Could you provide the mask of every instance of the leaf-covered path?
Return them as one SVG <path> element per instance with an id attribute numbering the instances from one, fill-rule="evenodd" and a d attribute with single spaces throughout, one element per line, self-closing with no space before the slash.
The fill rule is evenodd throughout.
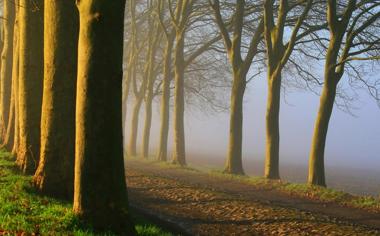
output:
<path id="1" fill-rule="evenodd" d="M 127 179 L 129 190 L 129 196 L 131 205 L 172 224 L 176 224 L 185 234 L 194 235 L 380 235 L 380 214 L 367 212 L 363 210 L 344 207 L 332 203 L 322 204 L 311 200 L 294 197 L 269 189 L 257 189 L 251 185 L 235 180 L 209 175 L 205 173 L 177 168 L 171 168 L 163 167 L 159 164 L 150 163 L 134 160 L 127 160 Z"/>

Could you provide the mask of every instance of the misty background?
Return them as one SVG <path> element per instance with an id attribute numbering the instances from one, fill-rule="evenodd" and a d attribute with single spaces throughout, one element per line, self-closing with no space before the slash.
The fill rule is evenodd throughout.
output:
<path id="1" fill-rule="evenodd" d="M 350 109 L 352 114 L 342 111 L 335 106 L 330 123 L 327 140 L 325 158 L 327 181 L 329 187 L 343 190 L 351 193 L 377 196 L 380 192 L 380 110 L 375 101 L 363 90 L 356 90 L 356 99 Z M 314 125 L 319 103 L 319 96 L 311 92 L 297 89 L 293 91 L 286 90 L 281 99 L 280 128 L 280 174 L 282 179 L 295 182 L 306 182 L 309 153 Z M 186 105 L 185 129 L 187 160 L 190 165 L 200 166 L 217 169 L 223 168 L 227 150 L 229 126 L 229 112 L 218 113 L 201 111 L 192 105 Z M 256 176 L 262 176 L 264 170 L 265 148 L 265 119 L 267 92 L 267 82 L 264 74 L 250 82 L 247 87 L 244 106 L 243 161 L 246 174 Z M 160 110 L 156 102 L 153 109 L 150 152 L 152 156 L 156 153 L 159 137 Z M 132 97 L 128 105 L 125 143 L 128 142 Z M 141 134 L 144 120 L 140 118 L 139 129 L 138 148 L 141 141 Z M 172 129 L 170 129 L 168 151 L 172 149 Z M 227 106 L 229 103 L 229 93 L 224 93 Z M 140 116 L 144 118 L 144 109 L 141 109 Z M 156 101 L 161 98 L 156 97 Z"/>

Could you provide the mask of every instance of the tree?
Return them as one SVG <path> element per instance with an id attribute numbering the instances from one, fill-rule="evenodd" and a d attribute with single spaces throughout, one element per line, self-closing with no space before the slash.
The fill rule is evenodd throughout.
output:
<path id="1" fill-rule="evenodd" d="M 175 34 L 174 28 L 170 25 L 165 23 L 163 19 L 164 12 L 165 6 L 164 1 L 160 1 L 160 4 L 158 8 L 159 12 L 158 14 L 162 29 L 164 31 L 166 43 L 164 51 L 163 75 L 161 105 L 161 112 L 160 135 L 159 144 L 157 158 L 160 161 L 166 161 L 167 159 L 168 131 L 169 133 L 169 116 L 170 90 L 170 86 L 172 78 L 172 57 L 174 44 Z"/>
<path id="2" fill-rule="evenodd" d="M 12 73 L 13 51 L 13 36 L 15 16 L 15 4 L 10 0 L 4 0 L 4 9 L 3 7 L 4 15 L 3 25 L 4 35 L 4 40 L 2 53 L 1 60 L 0 89 L 0 126 L 0 130 L 1 138 L 4 139 L 7 131 L 9 117 L 10 111 L 11 95 Z"/>
<path id="3" fill-rule="evenodd" d="M 302 1 L 295 3 L 291 3 L 287 0 L 279 0 L 279 6 L 275 6 L 276 1 L 270 0 L 265 0 L 264 7 L 264 32 L 266 45 L 267 59 L 267 67 L 268 93 L 266 119 L 266 150 L 265 173 L 265 177 L 271 179 L 280 179 L 279 168 L 279 155 L 280 137 L 279 122 L 281 87 L 282 71 L 292 53 L 297 41 L 310 33 L 322 28 L 322 26 L 314 26 L 307 28 L 300 32 L 303 24 L 313 4 L 313 0 Z M 287 28 L 290 34 L 288 42 L 284 44 Z M 295 21 L 294 27 L 289 30 L 289 20 Z M 302 13 L 298 16 L 292 13 L 292 10 L 295 10 Z M 277 23 L 275 20 L 274 10 L 277 9 Z M 302 12 L 296 7 L 304 5 Z"/>
<path id="4" fill-rule="evenodd" d="M 146 76 L 147 83 L 146 81 L 145 102 L 145 117 L 144 128 L 142 138 L 142 145 L 141 156 L 144 158 L 148 158 L 149 154 L 149 148 L 150 134 L 152 118 L 152 104 L 154 96 L 154 86 L 156 79 L 156 64 L 158 64 L 156 60 L 156 55 L 158 51 L 162 36 L 162 31 L 157 18 L 153 13 L 148 19 L 149 29 L 148 35 L 149 39 L 149 46 L 147 58 L 147 65 L 146 69 L 147 71 Z M 152 13 L 158 4 L 154 4 L 150 1 L 150 6 Z"/>
<path id="5" fill-rule="evenodd" d="M 370 84 L 362 78 L 355 66 L 349 63 L 356 61 L 376 60 L 380 59 L 378 54 L 380 38 L 378 30 L 378 23 L 380 18 L 379 1 L 351 0 L 344 4 L 339 1 L 333 0 L 327 0 L 327 19 L 329 31 L 329 44 L 326 50 L 326 54 L 324 70 L 324 81 L 317 118 L 316 118 L 309 161 L 309 173 L 308 180 L 309 184 L 315 185 L 326 186 L 324 166 L 324 154 L 328 128 L 336 97 L 338 85 L 348 67 L 357 74 L 356 79 L 364 83 L 364 86 L 368 88 L 369 92 L 379 101 L 378 90 L 375 85 Z"/>
<path id="6" fill-rule="evenodd" d="M 196 0 L 186 0 L 182 1 L 180 0 L 176 3 L 175 14 L 169 5 L 171 14 L 172 24 L 175 29 L 176 34 L 175 38 L 174 59 L 174 71 L 175 75 L 174 80 L 174 84 L 175 88 L 174 93 L 174 118 L 173 116 L 174 124 L 174 144 L 173 157 L 172 161 L 174 164 L 178 164 L 182 166 L 186 165 L 185 141 L 184 120 L 184 105 L 185 107 L 184 90 L 185 62 L 184 53 L 186 30 L 188 26 L 188 21 L 190 17 L 192 10 L 194 4 Z"/>
<path id="7" fill-rule="evenodd" d="M 258 46 L 261 40 L 263 31 L 263 21 L 261 16 L 257 17 L 258 23 L 251 39 L 248 50 L 244 59 L 242 55 L 242 40 L 244 23 L 245 9 L 246 2 L 243 0 L 236 1 L 235 9 L 233 15 L 233 21 L 232 25 L 233 29 L 232 38 L 222 16 L 219 0 L 209 1 L 215 13 L 215 20 L 219 28 L 224 41 L 230 63 L 232 67 L 233 75 L 233 82 L 230 100 L 230 118 L 229 141 L 225 170 L 225 172 L 235 174 L 244 174 L 242 162 L 242 155 L 243 113 L 243 98 L 247 82 L 246 78 L 253 60 L 258 52 Z"/>
<path id="8" fill-rule="evenodd" d="M 138 85 L 138 80 L 137 76 L 139 68 L 139 57 L 141 53 L 145 41 L 149 41 L 149 36 L 145 38 L 139 38 L 137 29 L 136 8 L 136 0 L 130 1 L 131 29 L 131 33 L 130 40 L 132 40 L 132 51 L 130 55 L 130 59 L 127 66 L 129 71 L 128 72 L 129 77 L 128 80 L 132 80 L 128 83 L 132 83 L 132 88 L 135 99 L 133 107 L 131 123 L 130 130 L 130 134 L 128 148 L 128 155 L 132 156 L 136 156 L 137 152 L 137 135 L 139 123 L 139 116 L 142 103 L 145 96 L 146 86 L 147 82 L 148 68 L 149 63 L 147 61 L 145 64 L 144 72 L 142 73 L 141 78 L 140 85 Z M 150 50 L 152 45 L 148 44 L 148 49 L 146 53 L 146 58 L 150 57 L 149 56 Z M 148 24 L 147 31 L 151 32 Z"/>
<path id="9" fill-rule="evenodd" d="M 19 17 L 19 28 L 20 32 L 19 45 L 19 80 L 18 101 L 19 105 L 18 110 L 19 132 L 18 163 L 24 173 L 30 174 L 34 174 L 38 164 L 40 143 L 40 126 L 42 98 L 43 76 L 43 0 L 37 0 L 33 1 L 25 0 L 20 0 Z"/>
<path id="10" fill-rule="evenodd" d="M 134 228 L 129 216 L 123 157 L 122 128 L 122 82 L 123 42 L 123 29 L 125 0 L 88 0 L 86 1 L 77 1 L 80 19 L 79 41 L 78 48 L 78 65 L 76 115 L 75 181 L 74 182 L 74 212 L 86 221 L 91 223 L 97 229 L 111 229 L 116 232 L 123 233 L 127 235 L 135 235 Z"/>
<path id="11" fill-rule="evenodd" d="M 79 22 L 75 1 L 45 0 L 44 17 L 44 84 L 41 123 L 41 138 L 40 159 L 38 167 L 33 180 L 36 187 L 42 192 L 52 195 L 70 199 L 73 193 L 74 171 L 75 129 L 75 103 L 76 83 L 77 61 L 77 46 Z"/>
<path id="12" fill-rule="evenodd" d="M 14 102 L 14 129 L 13 136 L 14 134 L 13 141 L 12 154 L 13 156 L 17 156 L 18 145 L 19 141 L 19 120 L 18 116 L 19 102 L 19 92 L 18 94 L 19 86 L 19 32 L 19 0 L 16 0 L 15 3 L 16 7 L 15 14 L 14 33 L 13 48 L 13 52 L 12 75 L 12 90 Z"/>

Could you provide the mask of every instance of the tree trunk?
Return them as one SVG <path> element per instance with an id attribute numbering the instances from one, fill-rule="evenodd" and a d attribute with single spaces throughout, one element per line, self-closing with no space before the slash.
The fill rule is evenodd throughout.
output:
<path id="1" fill-rule="evenodd" d="M 11 151 L 14 143 L 14 131 L 15 125 L 14 127 L 15 115 L 15 101 L 14 96 L 15 98 L 14 89 L 14 82 L 12 77 L 11 91 L 12 89 L 11 95 L 11 99 L 10 103 L 9 114 L 6 131 L 5 133 L 4 140 L 2 146 L 8 150 Z"/>
<path id="2" fill-rule="evenodd" d="M 127 69 L 127 74 L 124 79 L 123 82 L 122 102 L 122 121 L 123 139 L 123 145 L 125 144 L 126 136 L 125 128 L 127 121 L 128 102 L 129 95 L 130 89 L 131 79 L 131 75 L 129 67 L 130 67 L 129 63 L 128 62 Z M 131 50 L 131 48 L 128 49 Z"/>
<path id="3" fill-rule="evenodd" d="M 42 98 L 43 76 L 43 0 L 37 0 L 33 1 L 25 0 L 20 0 L 19 17 L 19 28 L 20 32 L 19 47 L 19 69 L 19 108 L 18 112 L 19 118 L 19 142 L 18 157 L 20 161 L 22 171 L 27 174 L 34 174 L 38 164 L 40 143 L 40 126 Z"/>
<path id="4" fill-rule="evenodd" d="M 324 161 L 324 156 L 325 146 L 330 118 L 332 113 L 336 94 L 337 83 L 335 78 L 327 78 L 323 88 L 322 94 L 320 100 L 320 104 L 316 121 L 314 131 L 312 142 L 311 150 L 309 160 L 309 170 L 308 183 L 313 185 L 326 186 L 325 176 Z"/>
<path id="5" fill-rule="evenodd" d="M 184 36 L 185 38 L 184 32 L 179 32 L 176 36 L 175 58 L 174 62 L 175 66 L 175 80 L 174 103 L 174 118 L 173 116 L 174 124 L 174 143 L 173 158 L 172 162 L 179 165 L 184 166 L 186 165 L 185 149 L 184 118 Z"/>
<path id="6" fill-rule="evenodd" d="M 13 52 L 12 78 L 13 83 L 12 86 L 13 88 L 15 109 L 14 112 L 14 138 L 12 150 L 12 155 L 17 157 L 17 153 L 19 140 L 19 124 L 18 119 L 19 119 L 18 115 L 19 105 L 19 95 L 18 91 L 19 85 L 18 79 L 19 81 L 19 22 L 19 16 L 19 5 L 18 0 L 15 1 L 16 6 L 15 17 L 14 29 Z M 17 158 L 16 161 L 17 163 Z"/>
<path id="7" fill-rule="evenodd" d="M 102 230 L 106 229 L 127 235 L 135 235 L 133 224 L 129 218 L 128 202 L 124 168 L 122 134 L 122 82 L 123 38 L 124 13 L 125 1 L 121 0 L 106 1 L 102 0 L 87 0 L 85 1 L 77 1 L 80 19 L 79 43 L 78 48 L 78 67 L 76 111 L 76 140 L 75 157 L 74 212 L 96 229 Z"/>
<path id="8" fill-rule="evenodd" d="M 77 61 L 77 48 L 79 21 L 75 1 L 45 0 L 44 13 L 44 38 L 45 42 L 44 49 L 44 84 L 41 123 L 41 139 L 40 158 L 39 165 L 33 179 L 34 185 L 42 192 L 46 194 L 67 199 L 71 199 L 73 192 L 74 170 L 75 128 L 75 104 Z"/>
<path id="9" fill-rule="evenodd" d="M 233 85 L 231 93 L 230 123 L 229 136 L 229 143 L 226 163 L 224 171 L 226 173 L 244 175 L 244 172 L 242 164 L 242 152 L 243 118 L 243 100 L 246 84 L 246 77 L 238 72 L 234 72 L 234 76 Z"/>
<path id="10" fill-rule="evenodd" d="M 3 20 L 4 36 L 4 41 L 1 60 L 1 72 L 0 77 L 1 81 L 0 106 L 0 124 L 1 138 L 4 139 L 7 131 L 10 109 L 11 94 L 12 88 L 11 89 L 12 79 L 12 73 L 13 51 L 13 35 L 14 31 L 15 11 L 15 5 L 13 1 L 9 0 L 4 0 L 4 7 L 3 11 L 5 20 Z"/>
<path id="11" fill-rule="evenodd" d="M 279 168 L 279 145 L 280 141 L 279 124 L 280 101 L 281 91 L 281 75 L 279 72 L 277 75 L 269 72 L 268 85 L 268 95 L 266 117 L 266 149 L 265 172 L 265 177 L 269 179 L 280 179 Z"/>
<path id="12" fill-rule="evenodd" d="M 136 156 L 137 154 L 137 137 L 139 121 L 139 115 L 143 99 L 143 97 L 138 97 L 134 104 L 132 115 L 130 131 L 130 137 L 128 148 L 128 155 L 131 156 Z"/>
<path id="13" fill-rule="evenodd" d="M 152 118 L 152 105 L 154 94 L 153 96 L 154 90 L 155 74 L 154 69 L 155 71 L 155 59 L 159 41 L 160 37 L 160 30 L 159 32 L 160 27 L 157 27 L 156 33 L 151 35 L 152 38 L 151 47 L 148 60 L 149 66 L 148 64 L 147 83 L 147 87 L 145 97 L 145 118 L 143 134 L 142 145 L 142 152 L 141 154 L 143 158 L 149 158 L 149 150 L 150 134 Z"/>
<path id="14" fill-rule="evenodd" d="M 160 161 L 167 161 L 167 145 L 168 141 L 169 123 L 169 119 L 170 97 L 171 69 L 172 59 L 172 54 L 174 38 L 174 34 L 171 34 L 167 40 L 167 43 L 165 51 L 164 59 L 163 80 L 162 88 L 161 109 L 161 115 L 160 134 L 159 149 L 157 159 Z"/>
<path id="15" fill-rule="evenodd" d="M 146 97 L 145 106 L 145 118 L 143 134 L 142 147 L 142 151 L 141 156 L 144 158 L 148 158 L 149 156 L 149 148 L 150 134 L 152 118 L 152 110 L 153 90 L 153 85 L 152 87 L 148 86 L 148 93 Z"/>

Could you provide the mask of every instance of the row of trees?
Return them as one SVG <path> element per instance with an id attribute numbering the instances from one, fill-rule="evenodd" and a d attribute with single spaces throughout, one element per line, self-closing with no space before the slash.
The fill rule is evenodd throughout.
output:
<path id="1" fill-rule="evenodd" d="M 376 68 L 379 57 L 380 33 L 379 29 L 380 1 L 373 0 L 327 1 L 304 0 L 300 1 L 274 0 L 252 1 L 237 0 L 233 2 L 213 0 L 205 1 L 142 1 L 132 0 L 126 19 L 127 27 L 131 28 L 132 34 L 126 38 L 127 44 L 126 76 L 124 80 L 124 104 L 127 104 L 128 95 L 132 90 L 134 94 L 131 124 L 125 124 L 131 129 L 126 155 L 135 156 L 139 113 L 142 102 L 145 101 L 145 119 L 141 155 L 144 159 L 148 157 L 149 137 L 152 115 L 152 101 L 155 95 L 161 95 L 161 109 L 160 142 L 157 155 L 157 160 L 166 161 L 169 120 L 169 102 L 173 89 L 173 163 L 186 165 L 184 126 L 184 110 L 186 94 L 193 92 L 192 81 L 199 81 L 200 86 L 212 82 L 217 88 L 227 75 L 231 76 L 230 82 L 221 84 L 230 89 L 230 117 L 229 142 L 226 160 L 225 172 L 235 174 L 244 174 L 242 158 L 243 108 L 244 95 L 248 82 L 255 76 L 266 72 L 268 88 L 266 119 L 266 144 L 265 177 L 269 179 L 279 179 L 280 119 L 281 87 L 292 86 L 294 80 L 313 91 L 321 86 L 320 104 L 310 152 L 309 173 L 308 183 L 325 186 L 324 155 L 328 126 L 334 103 L 340 104 L 342 100 L 348 109 L 349 96 L 338 85 L 343 78 L 354 88 L 366 88 L 379 103 L 379 80 L 370 76 L 370 72 Z M 218 71 L 219 84 L 213 75 L 205 75 L 198 72 L 213 69 L 227 67 Z M 206 93 L 204 101 L 212 106 L 216 106 L 221 103 Z M 204 61 L 211 61 L 219 67 L 212 67 Z M 321 68 L 325 68 L 323 74 L 317 74 Z M 137 93 L 137 84 L 141 85 Z"/>
<path id="2" fill-rule="evenodd" d="M 307 84 L 323 84 L 319 111 L 316 123 L 310 158 L 309 184 L 325 185 L 324 166 L 324 151 L 329 121 L 342 78 L 354 78 L 365 86 L 373 97 L 378 98 L 378 81 L 367 80 L 363 61 L 379 59 L 379 1 L 373 0 L 326 1 L 304 0 L 299 1 L 275 0 L 252 1 L 238 0 L 234 2 L 224 1 L 173 0 L 169 1 L 105 0 L 68 1 L 52 0 L 3 0 L 2 52 L 0 85 L 0 128 L 3 145 L 16 156 L 16 163 L 24 173 L 34 175 L 33 182 L 37 189 L 46 194 L 71 199 L 74 195 L 74 212 L 99 228 L 110 227 L 120 231 L 134 232 L 128 217 L 127 197 L 123 157 L 122 122 L 130 132 L 127 155 L 137 155 L 136 143 L 140 110 L 144 102 L 145 118 L 141 156 L 148 157 L 153 99 L 159 95 L 161 99 L 161 133 L 157 159 L 166 161 L 171 96 L 173 100 L 174 141 L 173 163 L 186 166 L 184 121 L 186 102 L 198 101 L 215 109 L 223 108 L 223 97 L 218 94 L 226 88 L 230 89 L 230 136 L 225 172 L 243 175 L 242 153 L 243 111 L 244 92 L 248 83 L 254 76 L 266 71 L 268 84 L 266 159 L 265 176 L 272 179 L 279 178 L 279 145 L 280 141 L 279 120 L 281 89 L 289 75 L 293 72 Z M 324 61 L 324 74 L 322 80 L 300 61 Z M 132 110 L 131 123 L 124 123 L 128 110 Z M 128 100 L 134 95 L 133 109 L 127 109 Z M 232 77 L 226 85 L 225 76 Z M 123 65 L 123 39 L 125 43 Z M 128 12 L 124 18 L 125 4 Z"/>
<path id="3" fill-rule="evenodd" d="M 52 0 L 3 0 L 3 27 L 1 71 L 1 135 L 3 146 L 12 151 L 17 164 L 23 173 L 33 175 L 33 184 L 41 193 L 72 200 L 74 213 L 91 224 L 97 229 L 110 229 L 130 235 L 134 235 L 135 231 L 129 216 L 123 157 L 122 130 L 122 98 L 124 10 L 126 2 L 122 0 L 107 1 L 103 0 L 70 1 Z"/>

